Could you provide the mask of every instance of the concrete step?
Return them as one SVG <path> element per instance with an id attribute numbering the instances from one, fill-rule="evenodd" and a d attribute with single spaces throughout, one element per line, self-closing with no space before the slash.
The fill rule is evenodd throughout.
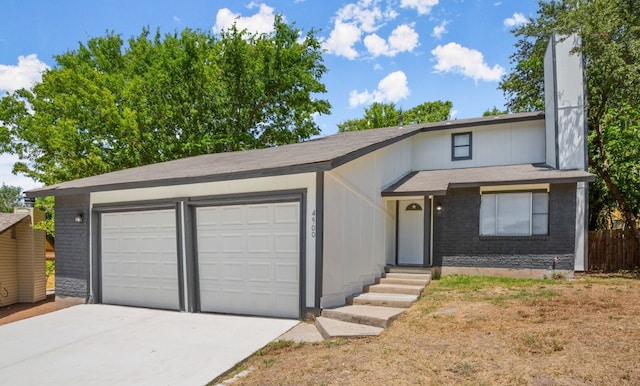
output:
<path id="1" fill-rule="evenodd" d="M 377 284 L 399 284 L 404 285 L 425 286 L 429 283 L 430 279 L 426 278 L 424 279 L 408 278 L 388 277 L 384 277 L 377 280 Z"/>
<path id="2" fill-rule="evenodd" d="M 419 274 L 431 274 L 431 268 L 418 267 L 396 266 L 386 266 L 385 268 L 385 272 L 390 273 L 398 273 Z"/>
<path id="3" fill-rule="evenodd" d="M 331 309 L 322 309 L 322 317 L 339 320 L 350 323 L 355 323 L 384 328 L 388 327 L 400 314 L 406 310 L 405 308 L 385 307 L 366 305 L 349 305 Z"/>
<path id="4" fill-rule="evenodd" d="M 345 322 L 340 320 L 332 319 L 324 317 L 318 317 L 315 321 L 316 326 L 321 335 L 326 339 L 342 337 L 343 338 L 347 338 L 371 336 L 376 336 L 383 332 L 385 328 L 376 327 L 362 324 Z"/>
<path id="5" fill-rule="evenodd" d="M 358 295 L 349 297 L 347 299 L 347 304 L 352 305 L 366 305 L 401 308 L 409 308 L 417 300 L 418 296 L 416 295 L 386 293 L 363 293 Z"/>
<path id="6" fill-rule="evenodd" d="M 410 274 L 412 273 L 385 273 L 384 277 L 387 278 L 409 279 L 424 280 L 428 280 L 432 279 L 430 274 L 418 273 Z"/>
<path id="7" fill-rule="evenodd" d="M 373 285 L 368 285 L 364 287 L 364 292 L 377 293 L 397 294 L 401 294 L 420 295 L 423 289 L 424 289 L 424 285 L 412 285 L 390 284 L 375 284 Z"/>

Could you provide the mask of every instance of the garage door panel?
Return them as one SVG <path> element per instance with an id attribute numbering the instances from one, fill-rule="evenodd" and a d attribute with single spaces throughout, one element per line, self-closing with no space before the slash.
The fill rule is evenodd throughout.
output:
<path id="1" fill-rule="evenodd" d="M 226 206 L 224 207 L 219 207 L 219 211 L 221 212 L 221 225 L 229 226 L 230 225 L 242 225 L 245 219 L 243 208 L 240 206 Z"/>
<path id="2" fill-rule="evenodd" d="M 266 205 L 253 205 L 246 208 L 247 225 L 253 225 L 270 224 L 270 214 L 271 210 L 270 206 L 265 204 Z"/>
<path id="3" fill-rule="evenodd" d="M 275 253 L 280 254 L 289 254 L 296 255 L 295 258 L 299 252 L 299 235 L 294 233 L 283 233 L 275 234 Z"/>
<path id="4" fill-rule="evenodd" d="M 272 249 L 272 235 L 268 233 L 247 233 L 247 240 L 246 244 L 248 253 L 260 253 L 264 254 L 269 253 Z"/>
<path id="5" fill-rule="evenodd" d="M 175 210 L 163 210 L 107 213 L 101 214 L 101 257 L 102 279 L 102 299 L 103 303 L 172 309 L 179 309 L 178 268 Z"/>
<path id="6" fill-rule="evenodd" d="M 199 208 L 198 213 L 206 215 L 197 216 L 196 220 L 196 224 L 198 229 L 205 227 L 208 229 L 216 229 L 219 224 L 220 217 L 213 214 L 219 209 L 216 207 L 209 207 L 205 208 Z"/>
<path id="7" fill-rule="evenodd" d="M 196 210 L 198 265 L 198 271 L 200 287 L 200 309 L 204 311 L 288 317 L 299 317 L 299 285 L 300 251 L 299 241 L 300 215 L 299 202 L 240 205 L 225 207 L 203 207 Z"/>
<path id="8" fill-rule="evenodd" d="M 220 237 L 216 233 L 212 232 L 198 232 L 198 251 L 202 253 L 219 252 L 220 248 Z"/>
<path id="9" fill-rule="evenodd" d="M 122 236 L 118 242 L 118 247 L 111 252 L 116 252 L 116 254 L 119 250 L 121 254 L 132 253 L 137 253 L 139 247 L 138 245 L 139 239 L 136 237 L 132 237 Z"/>
<path id="10" fill-rule="evenodd" d="M 224 281 L 229 281 L 227 282 L 235 281 L 237 282 L 245 280 L 245 264 L 241 263 L 231 263 L 222 261 L 220 264 L 222 276 Z"/>
<path id="11" fill-rule="evenodd" d="M 119 240 L 118 238 L 108 237 L 103 237 L 102 240 L 101 244 L 101 248 L 103 252 L 112 253 L 118 250 L 119 246 Z"/>
<path id="12" fill-rule="evenodd" d="M 220 236 L 222 247 L 222 251 L 220 252 L 227 253 L 240 253 L 244 252 L 245 239 L 242 234 L 228 234 L 228 233 Z"/>
<path id="13" fill-rule="evenodd" d="M 279 204 L 274 204 L 274 224 L 293 224 L 299 222 L 299 207 L 298 203 L 283 203 Z"/>
<path id="14" fill-rule="evenodd" d="M 219 264 L 210 262 L 200 262 L 199 267 L 199 275 L 202 279 L 206 281 L 213 280 L 217 280 L 222 277 L 218 275 L 222 274 Z"/>
<path id="15" fill-rule="evenodd" d="M 267 263 L 257 263 L 247 263 L 247 280 L 251 283 L 261 282 L 265 283 L 269 283 L 272 281 L 271 274 L 271 264 Z"/>
<path id="16" fill-rule="evenodd" d="M 275 264 L 275 283 L 293 284 L 297 284 L 299 281 L 299 270 L 297 265 L 293 264 Z"/>

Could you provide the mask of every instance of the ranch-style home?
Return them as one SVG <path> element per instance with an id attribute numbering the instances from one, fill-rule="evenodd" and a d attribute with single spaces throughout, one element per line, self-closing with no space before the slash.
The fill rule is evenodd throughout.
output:
<path id="1" fill-rule="evenodd" d="M 198 312 L 214 312 L 296 318 L 345 303 L 345 299 L 382 275 L 386 266 L 429 266 L 435 274 L 460 273 L 541 277 L 558 273 L 569 275 L 586 267 L 585 245 L 588 183 L 595 177 L 586 171 L 585 107 L 581 57 L 569 53 L 575 42 L 573 38 L 551 41 L 545 61 L 546 111 L 348 132 L 281 147 L 199 156 L 114 172 L 50 186 L 28 192 L 30 196 L 56 196 L 56 289 L 59 303 L 95 302 Z"/>

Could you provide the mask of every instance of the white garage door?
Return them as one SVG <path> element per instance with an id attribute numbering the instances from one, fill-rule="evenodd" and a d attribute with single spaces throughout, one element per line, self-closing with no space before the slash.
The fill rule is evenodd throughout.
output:
<path id="1" fill-rule="evenodd" d="M 172 210 L 159 210 L 107 213 L 101 214 L 101 253 L 102 303 L 169 309 L 179 309 L 179 303 L 176 231 L 176 212 Z"/>
<path id="2" fill-rule="evenodd" d="M 201 311 L 298 318 L 299 317 L 300 225 L 300 206 L 298 202 L 202 207 L 196 209 L 198 267 L 200 298 L 200 307 Z"/>

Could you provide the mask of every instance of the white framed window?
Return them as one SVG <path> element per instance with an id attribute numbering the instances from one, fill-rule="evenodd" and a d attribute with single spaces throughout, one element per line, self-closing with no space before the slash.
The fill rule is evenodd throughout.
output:
<path id="1" fill-rule="evenodd" d="M 481 197 L 480 220 L 480 236 L 519 236 L 548 235 L 548 220 L 549 216 L 547 192 L 516 192 L 514 193 L 483 193 Z"/>
<path id="2" fill-rule="evenodd" d="M 451 140 L 452 146 L 452 161 L 461 160 L 467 160 L 472 159 L 472 132 L 467 132 L 465 133 L 458 133 L 452 134 Z"/>

